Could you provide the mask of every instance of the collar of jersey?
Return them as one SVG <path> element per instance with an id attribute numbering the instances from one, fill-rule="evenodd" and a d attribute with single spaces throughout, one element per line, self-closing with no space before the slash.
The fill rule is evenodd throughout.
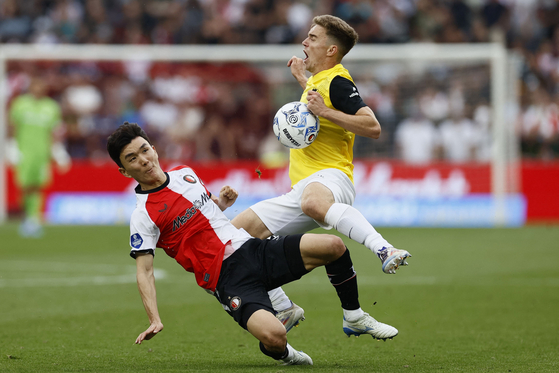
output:
<path id="1" fill-rule="evenodd" d="M 336 64 L 336 65 L 329 69 L 321 71 L 313 76 L 314 79 L 319 79 L 323 77 L 324 76 L 328 76 L 331 72 L 336 70 L 345 69 L 343 65 L 340 63 Z"/>
<path id="2" fill-rule="evenodd" d="M 167 172 L 165 172 L 166 177 L 166 181 L 160 186 L 156 188 L 148 190 L 142 190 L 140 185 L 138 184 L 135 189 L 135 192 L 138 194 L 148 194 L 157 192 L 163 189 L 168 186 L 169 182 L 170 182 L 170 178 Z"/>

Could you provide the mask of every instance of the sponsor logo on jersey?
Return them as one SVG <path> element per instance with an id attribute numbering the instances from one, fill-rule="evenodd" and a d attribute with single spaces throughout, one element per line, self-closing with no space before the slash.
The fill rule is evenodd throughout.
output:
<path id="1" fill-rule="evenodd" d="M 230 300 L 230 307 L 232 311 L 235 311 L 239 309 L 241 305 L 241 301 L 240 297 L 236 296 Z"/>
<path id="2" fill-rule="evenodd" d="M 161 211 L 161 213 L 166 211 L 168 207 L 167 204 L 164 204 L 164 208 L 160 210 L 158 210 L 160 213 Z"/>
<path id="3" fill-rule="evenodd" d="M 183 180 L 189 183 L 194 184 L 197 182 L 195 178 L 193 177 L 195 176 L 189 175 L 185 175 L 183 178 Z"/>
<path id="4" fill-rule="evenodd" d="M 184 214 L 176 217 L 173 222 L 173 232 L 179 228 L 187 222 L 204 206 L 207 201 L 211 200 L 211 199 L 208 193 L 203 193 L 198 201 L 198 199 L 194 201 L 193 200 L 193 204 L 190 208 L 186 209 Z"/>
<path id="5" fill-rule="evenodd" d="M 131 246 L 136 249 L 137 249 L 142 245 L 143 241 L 142 237 L 138 233 L 134 233 L 131 237 Z"/>

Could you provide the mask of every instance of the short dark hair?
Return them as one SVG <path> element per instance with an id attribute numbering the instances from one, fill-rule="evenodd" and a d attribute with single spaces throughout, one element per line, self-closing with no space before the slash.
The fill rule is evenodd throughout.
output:
<path id="1" fill-rule="evenodd" d="M 340 52 L 342 58 L 351 50 L 358 40 L 358 34 L 352 27 L 343 20 L 337 17 L 330 15 L 321 15 L 313 18 L 313 25 L 318 25 L 325 28 L 327 36 L 331 37 L 339 48 Z"/>
<path id="2" fill-rule="evenodd" d="M 135 123 L 124 122 L 121 126 L 110 135 L 107 140 L 107 151 L 112 159 L 119 167 L 123 167 L 120 157 L 123 148 L 132 142 L 135 138 L 140 137 L 144 138 L 151 146 L 152 144 L 144 130 L 139 125 Z"/>

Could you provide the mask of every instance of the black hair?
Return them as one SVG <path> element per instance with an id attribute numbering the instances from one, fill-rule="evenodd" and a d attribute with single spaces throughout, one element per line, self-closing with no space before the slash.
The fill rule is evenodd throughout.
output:
<path id="1" fill-rule="evenodd" d="M 135 123 L 124 122 L 121 126 L 110 135 L 107 140 L 107 150 L 111 158 L 119 167 L 123 167 L 120 157 L 123 148 L 132 142 L 135 138 L 140 137 L 144 138 L 151 146 L 152 144 L 144 130 L 139 125 Z"/>

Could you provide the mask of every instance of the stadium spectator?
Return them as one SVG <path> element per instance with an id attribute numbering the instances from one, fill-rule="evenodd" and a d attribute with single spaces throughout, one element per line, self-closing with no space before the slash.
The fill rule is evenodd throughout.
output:
<path id="1" fill-rule="evenodd" d="M 557 156 L 557 139 L 559 132 L 559 107 L 549 94 L 543 87 L 539 87 L 532 95 L 532 103 L 527 107 L 522 116 L 520 132 L 521 132 L 521 143 L 525 154 L 531 156 L 547 159 Z"/>
<path id="2" fill-rule="evenodd" d="M 449 97 L 443 90 L 439 90 L 431 83 L 425 88 L 419 98 L 419 108 L 425 117 L 437 124 L 448 117 L 449 113 Z"/>
<path id="3" fill-rule="evenodd" d="M 467 162 L 475 160 L 477 156 L 476 151 L 479 147 L 481 139 L 481 132 L 477 125 L 471 120 L 464 115 L 463 110 L 452 110 L 449 119 L 445 120 L 439 125 L 440 137 L 440 141 L 444 159 L 455 163 Z"/>
<path id="4" fill-rule="evenodd" d="M 400 123 L 397 128 L 395 135 L 395 139 L 398 153 L 403 161 L 410 164 L 426 164 L 437 159 L 440 139 L 438 130 L 432 121 L 424 117 L 417 104 L 412 104 L 410 110 L 411 116 Z"/>
<path id="5" fill-rule="evenodd" d="M 394 43 L 411 41 L 428 42 L 487 42 L 500 39 L 522 56 L 522 85 L 530 91 L 542 84 L 551 96 L 559 90 L 559 5 L 558 1 L 492 0 L 467 1 L 463 0 L 402 0 L 394 1 L 380 0 L 362 1 L 244 0 L 206 1 L 198 0 L 138 1 L 72 0 L 19 2 L 14 0 L 4 0 L 0 6 L 0 43 L 90 43 L 123 44 L 231 44 L 292 43 L 302 36 L 313 14 L 337 14 L 359 32 L 361 43 Z M 399 109 L 398 120 L 391 122 L 382 121 L 387 137 L 392 138 L 394 124 L 404 119 L 403 111 Z M 129 74 L 130 80 L 146 79 L 145 73 Z M 439 122 L 447 118 L 448 114 L 437 119 L 430 118 Z M 361 144 L 357 143 L 357 154 L 361 154 Z M 64 76 L 55 85 L 64 85 Z M 133 62 L 137 68 L 142 63 Z"/>
<path id="6" fill-rule="evenodd" d="M 31 32 L 31 18 L 23 12 L 16 0 L 5 0 L 0 5 L 0 42 L 24 42 Z"/>

